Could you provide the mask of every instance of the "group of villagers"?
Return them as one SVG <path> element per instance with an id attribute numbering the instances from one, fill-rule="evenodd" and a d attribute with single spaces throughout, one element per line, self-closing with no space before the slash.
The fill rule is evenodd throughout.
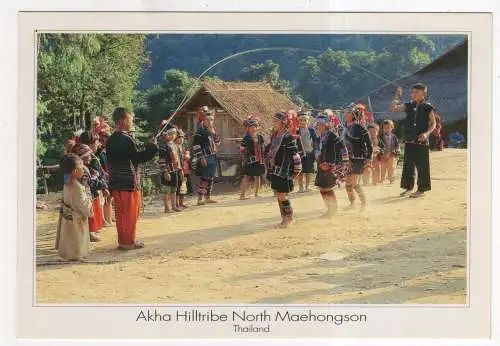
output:
<path id="1" fill-rule="evenodd" d="M 180 212 L 187 208 L 185 196 L 193 187 L 197 195 L 197 205 L 217 203 L 212 194 L 217 167 L 217 153 L 221 140 L 215 129 L 214 112 L 204 107 L 200 114 L 199 124 L 188 151 L 185 132 L 165 121 L 160 124 L 162 131 L 158 136 L 150 136 L 144 148 L 140 151 L 134 137 L 134 113 L 119 106 L 113 113 L 114 130 L 102 117 L 95 119 L 93 129 L 67 141 L 60 165 L 64 175 L 64 184 L 56 244 L 60 256 L 68 260 L 81 260 L 89 254 L 89 242 L 99 242 L 101 229 L 116 224 L 118 249 L 129 250 L 144 248 L 144 243 L 136 238 L 136 228 L 141 208 L 140 177 L 138 166 L 159 156 L 158 180 L 162 191 L 165 213 Z M 367 202 L 361 186 L 371 179 L 373 184 L 382 183 L 386 178 L 392 183 L 394 179 L 394 161 L 400 151 L 397 137 L 393 134 L 394 124 L 389 120 L 383 121 L 381 132 L 363 105 L 352 105 L 346 113 L 344 125 L 330 109 L 313 116 L 309 113 L 291 110 L 275 113 L 272 134 L 267 144 L 258 117 L 250 115 L 244 124 L 246 132 L 241 144 L 244 177 L 242 181 L 240 198 L 245 200 L 250 179 L 254 179 L 255 195 L 258 196 L 262 176 L 269 182 L 277 201 L 281 216 L 280 228 L 286 228 L 294 222 L 293 210 L 289 196 L 298 181 L 300 193 L 309 191 L 316 170 L 314 185 L 318 188 L 327 210 L 324 217 L 332 218 L 338 211 L 334 187 L 344 186 L 352 209 L 358 197 L 363 209 Z"/>
<path id="2" fill-rule="evenodd" d="M 272 134 L 267 145 L 261 130 L 261 125 L 258 117 L 250 115 L 244 124 L 246 133 L 241 143 L 240 150 L 242 155 L 243 177 L 241 188 L 240 199 L 246 199 L 250 179 L 254 180 L 255 196 L 258 196 L 261 179 L 264 173 L 277 200 L 281 216 L 280 228 L 286 228 L 294 222 L 292 205 L 289 196 L 297 182 L 299 186 L 298 193 L 308 193 L 316 170 L 314 184 L 318 189 L 327 209 L 324 217 L 331 218 L 337 213 L 338 208 L 334 187 L 344 186 L 350 203 L 348 208 L 355 208 L 355 202 L 358 197 L 363 211 L 366 204 L 366 199 L 362 185 L 383 183 L 387 178 L 390 183 L 394 182 L 394 173 L 396 160 L 399 155 L 399 143 L 394 131 L 394 123 L 390 120 L 384 120 L 381 125 L 382 130 L 363 104 L 352 104 L 348 109 L 343 123 L 333 111 L 328 109 L 312 117 L 311 112 L 289 110 L 275 114 Z"/>

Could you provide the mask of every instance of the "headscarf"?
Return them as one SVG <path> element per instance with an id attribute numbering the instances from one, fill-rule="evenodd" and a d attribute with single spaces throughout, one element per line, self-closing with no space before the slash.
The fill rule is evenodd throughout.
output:
<path id="1" fill-rule="evenodd" d="M 92 150 L 88 145 L 80 143 L 79 143 L 74 147 L 73 152 L 77 155 L 82 159 L 86 157 L 87 157 L 91 156 L 92 152 Z"/>

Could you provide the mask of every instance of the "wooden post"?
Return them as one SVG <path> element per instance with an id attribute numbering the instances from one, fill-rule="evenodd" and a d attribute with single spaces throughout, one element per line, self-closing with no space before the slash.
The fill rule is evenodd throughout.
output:
<path id="1" fill-rule="evenodd" d="M 217 159 L 217 169 L 218 173 L 217 171 L 219 177 L 222 177 L 222 171 L 221 160 L 219 159 Z"/>
<path id="2" fill-rule="evenodd" d="M 43 178 L 44 190 L 45 195 L 48 196 L 49 192 L 48 188 L 47 181 L 45 174 L 43 174 Z"/>

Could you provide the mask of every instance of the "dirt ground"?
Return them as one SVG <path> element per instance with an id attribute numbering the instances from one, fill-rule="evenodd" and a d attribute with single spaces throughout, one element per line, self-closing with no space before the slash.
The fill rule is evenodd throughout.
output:
<path id="1" fill-rule="evenodd" d="M 430 154 L 433 190 L 424 199 L 399 198 L 399 183 L 365 187 L 369 205 L 363 215 L 358 211 L 341 211 L 348 201 L 344 190 L 336 190 L 341 213 L 333 220 L 317 219 L 325 211 L 319 192 L 291 195 L 297 221 L 295 225 L 285 230 L 274 228 L 280 218 L 277 204 L 268 191 L 259 199 L 239 201 L 237 193 L 218 195 L 219 204 L 199 207 L 194 206 L 181 213 L 164 215 L 159 199 L 149 202 L 138 227 L 138 238 L 146 243 L 145 249 L 127 252 L 116 251 L 116 233 L 114 228 L 105 228 L 101 234 L 102 242 L 92 244 L 88 263 L 53 265 L 58 259 L 53 247 L 57 216 L 54 201 L 46 210 L 38 211 L 37 267 L 36 284 L 38 303 L 127 303 L 146 304 L 193 303 L 365 303 L 466 304 L 467 177 L 467 151 L 451 149 Z"/>

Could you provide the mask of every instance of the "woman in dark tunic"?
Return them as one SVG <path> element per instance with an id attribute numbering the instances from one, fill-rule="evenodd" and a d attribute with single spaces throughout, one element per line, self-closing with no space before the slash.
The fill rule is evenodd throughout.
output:
<path id="1" fill-rule="evenodd" d="M 240 199 L 247 199 L 245 195 L 247 190 L 249 181 L 251 177 L 254 178 L 255 184 L 255 197 L 258 197 L 260 186 L 260 178 L 265 173 L 264 154 L 264 137 L 258 133 L 259 120 L 251 116 L 245 123 L 247 131 L 240 145 L 240 151 L 242 155 L 243 179 L 241 185 L 241 192 Z"/>
<path id="2" fill-rule="evenodd" d="M 359 182 L 360 178 L 364 171 L 371 161 L 373 148 L 368 131 L 365 127 L 361 125 L 365 116 L 365 112 L 364 108 L 357 105 L 352 105 L 347 115 L 351 124 L 349 126 L 346 130 L 344 139 L 349 155 L 351 166 L 351 170 L 346 182 L 346 190 L 350 203 L 349 208 L 353 208 L 356 197 L 356 193 L 359 197 L 363 210 L 366 205 L 366 198 Z"/>

